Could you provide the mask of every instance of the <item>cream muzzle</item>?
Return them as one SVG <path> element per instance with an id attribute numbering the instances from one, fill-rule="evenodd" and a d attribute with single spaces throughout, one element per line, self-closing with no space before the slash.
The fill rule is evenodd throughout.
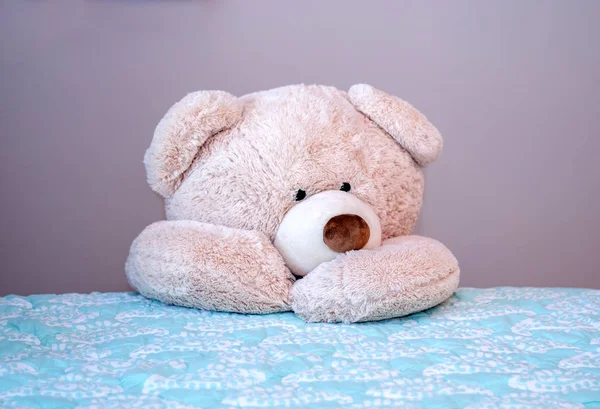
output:
<path id="1" fill-rule="evenodd" d="M 285 215 L 278 229 L 274 242 L 275 247 L 279 250 L 288 267 L 295 275 L 302 276 L 306 275 L 320 264 L 332 260 L 342 253 L 352 250 L 378 248 L 381 243 L 381 228 L 379 219 L 372 208 L 367 204 L 351 194 L 343 191 L 331 190 L 313 195 L 292 207 Z"/>

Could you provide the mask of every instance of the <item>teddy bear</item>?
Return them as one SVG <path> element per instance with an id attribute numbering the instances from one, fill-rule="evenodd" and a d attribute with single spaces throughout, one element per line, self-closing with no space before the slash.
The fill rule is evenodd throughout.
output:
<path id="1" fill-rule="evenodd" d="M 423 201 L 424 168 L 438 157 L 442 149 L 442 136 L 423 114 L 403 100 L 365 84 L 357 84 L 345 92 L 332 87 L 316 85 L 293 85 L 236 97 L 224 91 L 200 91 L 189 94 L 169 109 L 157 126 L 144 160 L 149 186 L 165 200 L 166 219 L 147 226 L 132 243 L 125 269 L 130 286 L 145 296 L 169 304 L 215 311 L 259 314 L 292 311 L 306 321 L 354 323 L 399 317 L 430 308 L 448 299 L 459 285 L 459 262 L 446 247 L 434 239 L 411 235 Z"/>

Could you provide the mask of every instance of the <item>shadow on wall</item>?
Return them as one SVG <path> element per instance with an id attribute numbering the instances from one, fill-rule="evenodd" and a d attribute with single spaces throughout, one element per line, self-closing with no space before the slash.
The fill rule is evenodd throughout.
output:
<path id="1" fill-rule="evenodd" d="M 87 2 L 102 3 L 111 3 L 109 2 L 118 3 L 122 3 L 133 4 L 142 6 L 146 3 L 163 3 L 167 4 L 178 3 L 202 3 L 206 4 L 215 3 L 219 3 L 213 0 L 86 0 Z"/>

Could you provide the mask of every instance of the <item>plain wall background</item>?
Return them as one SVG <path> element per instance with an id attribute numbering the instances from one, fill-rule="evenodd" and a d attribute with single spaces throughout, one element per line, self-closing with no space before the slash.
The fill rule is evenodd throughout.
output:
<path id="1" fill-rule="evenodd" d="M 353 83 L 365 82 L 410 101 L 433 121 L 446 137 L 443 157 L 428 168 L 425 203 L 417 232 L 439 239 L 455 252 L 462 266 L 462 286 L 582 286 L 600 288 L 600 23 L 600 1 L 391 1 L 381 2 L 337 1 L 110 1 L 9 1 L 0 4 L 0 261 L 0 295 L 65 292 L 115 291 L 129 289 L 122 269 L 132 239 L 148 224 L 163 217 L 162 201 L 146 184 L 142 159 L 156 124 L 169 107 L 188 92 L 201 89 L 223 89 L 237 95 L 292 83 L 322 83 L 346 89 Z"/>

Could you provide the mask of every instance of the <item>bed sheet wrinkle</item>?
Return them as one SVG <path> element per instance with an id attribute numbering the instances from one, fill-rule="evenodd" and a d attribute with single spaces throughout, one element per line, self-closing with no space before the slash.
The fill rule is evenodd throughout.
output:
<path id="1" fill-rule="evenodd" d="M 92 409 L 109 408 L 179 409 L 256 407 L 275 408 L 378 408 L 421 408 L 518 409 L 548 408 L 568 409 L 600 407 L 600 290 L 501 287 L 488 289 L 461 288 L 451 299 L 436 308 L 404 318 L 352 325 L 306 324 L 290 313 L 259 316 L 209 312 L 161 304 L 132 293 L 107 293 L 19 296 L 0 297 L 0 407 L 13 409 L 62 408 Z"/>

